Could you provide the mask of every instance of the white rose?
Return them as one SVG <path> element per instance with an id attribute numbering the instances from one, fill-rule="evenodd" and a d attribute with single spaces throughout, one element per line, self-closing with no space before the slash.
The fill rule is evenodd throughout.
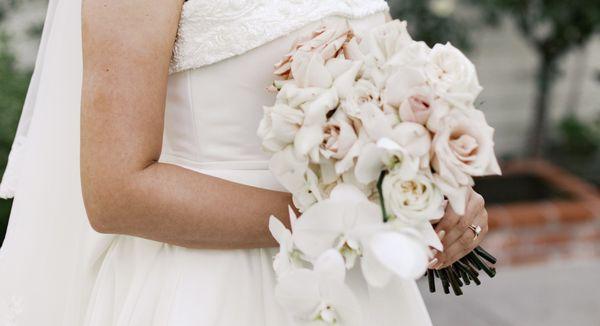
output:
<path id="1" fill-rule="evenodd" d="M 382 96 L 383 102 L 398 109 L 399 114 L 401 121 L 413 122 L 425 125 L 429 119 L 434 101 L 434 95 L 432 90 L 428 84 L 425 76 L 421 70 L 413 68 L 403 67 L 394 71 L 394 74 L 388 79 Z"/>
<path id="2" fill-rule="evenodd" d="M 382 67 L 391 57 L 392 57 L 411 42 L 413 42 L 407 30 L 407 23 L 404 21 L 394 20 L 371 30 L 361 44 L 363 52 L 373 55 Z"/>
<path id="3" fill-rule="evenodd" d="M 387 68 L 392 67 L 407 67 L 420 68 L 425 66 L 428 62 L 430 58 L 431 50 L 425 42 L 419 42 L 413 41 L 411 42 L 407 42 L 406 46 L 402 47 L 399 51 L 388 60 L 387 64 Z"/>
<path id="4" fill-rule="evenodd" d="M 276 152 L 281 150 L 293 142 L 296 134 L 302 124 L 304 118 L 304 114 L 301 110 L 293 108 L 284 104 L 276 104 L 275 106 L 269 107 L 265 106 L 263 119 L 260 122 L 257 134 L 262 140 L 263 149 L 269 152 Z"/>
<path id="5" fill-rule="evenodd" d="M 328 120 L 323 129 L 324 136 L 320 146 L 321 155 L 327 159 L 332 158 L 339 161 L 345 159 L 357 142 L 358 141 L 358 137 L 347 115 L 341 110 L 337 110 L 335 114 Z M 349 169 L 352 166 L 348 166 L 338 173 L 342 173 Z"/>
<path id="6" fill-rule="evenodd" d="M 384 179 L 382 186 L 383 195 L 387 212 L 395 217 L 407 225 L 417 225 L 421 223 L 441 218 L 444 214 L 444 196 L 434 183 L 431 178 L 422 173 L 418 173 L 413 179 L 407 180 L 396 170 L 392 170 Z"/>
<path id="7" fill-rule="evenodd" d="M 380 92 L 378 88 L 371 82 L 365 79 L 360 79 L 354 83 L 353 88 L 349 95 L 342 102 L 340 106 L 349 116 L 356 117 L 360 117 L 361 106 L 366 103 L 370 103 L 377 104 L 380 98 Z"/>
<path id="8" fill-rule="evenodd" d="M 379 63 L 377 58 L 373 54 L 369 54 L 364 56 L 363 62 L 363 66 L 360 73 L 361 78 L 369 81 L 377 87 L 377 89 L 383 89 L 390 71 L 382 69 L 382 64 Z"/>
<path id="9" fill-rule="evenodd" d="M 447 195 L 454 210 L 459 214 L 464 214 L 466 195 L 465 188 L 473 185 L 473 176 L 481 176 L 501 173 L 494 151 L 494 143 L 493 139 L 494 129 L 487 125 L 481 112 L 477 110 L 466 111 L 453 109 L 442 119 L 439 128 L 433 139 L 432 146 L 433 154 L 432 165 L 438 176 L 438 185 Z"/>
<path id="10" fill-rule="evenodd" d="M 430 55 L 430 59 L 425 69 L 427 77 L 438 95 L 457 107 L 462 107 L 473 103 L 482 90 L 482 88 L 479 83 L 475 66 L 464 54 L 449 43 L 444 45 L 440 44 L 436 44 L 433 48 Z"/>

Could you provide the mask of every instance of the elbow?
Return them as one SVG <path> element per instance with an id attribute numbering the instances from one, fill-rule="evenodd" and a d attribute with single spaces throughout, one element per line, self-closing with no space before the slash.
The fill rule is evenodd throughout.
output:
<path id="1" fill-rule="evenodd" d="M 99 233 L 106 234 L 118 234 L 123 233 L 123 230 L 118 226 L 122 223 L 119 223 L 118 215 L 111 213 L 112 209 L 93 199 L 84 200 L 87 217 L 90 225 L 92 229 Z"/>
<path id="2" fill-rule="evenodd" d="M 101 185 L 94 186 L 82 181 L 82 188 L 83 200 L 87 217 L 90 225 L 96 232 L 104 234 L 126 234 L 124 226 L 126 224 L 123 217 L 127 215 L 126 206 L 121 203 L 127 201 L 121 191 L 111 190 L 112 187 L 108 187 Z"/>
<path id="3" fill-rule="evenodd" d="M 88 220 L 92 229 L 99 233 L 104 234 L 117 234 L 121 233 L 115 222 L 115 219 L 107 214 L 96 212 L 86 209 Z"/>

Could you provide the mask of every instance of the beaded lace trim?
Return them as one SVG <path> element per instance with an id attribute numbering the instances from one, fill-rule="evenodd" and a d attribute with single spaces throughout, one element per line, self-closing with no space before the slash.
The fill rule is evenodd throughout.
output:
<path id="1" fill-rule="evenodd" d="M 328 16 L 341 16 L 351 18 L 360 18 L 389 9 L 385 0 L 190 0 L 184 4 L 170 68 L 171 73 L 192 69 L 207 65 L 241 54 Z"/>

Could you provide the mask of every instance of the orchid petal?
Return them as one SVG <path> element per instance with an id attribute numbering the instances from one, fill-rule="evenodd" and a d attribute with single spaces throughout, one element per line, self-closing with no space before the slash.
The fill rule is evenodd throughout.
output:
<path id="1" fill-rule="evenodd" d="M 347 201 L 355 203 L 364 202 L 369 202 L 367 198 L 364 193 L 354 186 L 347 184 L 342 183 L 336 186 L 332 191 L 330 195 L 330 200 L 335 201 Z"/>
<path id="2" fill-rule="evenodd" d="M 361 265 L 362 273 L 366 280 L 369 285 L 376 287 L 382 287 L 388 284 L 391 280 L 393 275 L 391 271 L 386 268 L 374 255 L 369 248 L 363 255 L 361 261 Z"/>
<path id="3" fill-rule="evenodd" d="M 384 167 L 381 157 L 384 153 L 383 150 L 376 145 L 372 143 L 367 143 L 362 149 L 357 161 L 355 168 L 355 175 L 357 180 L 363 184 L 367 184 L 371 182 L 376 180 Z"/>
<path id="4" fill-rule="evenodd" d="M 344 260 L 340 253 L 334 249 L 329 249 L 320 255 L 317 259 L 314 264 L 314 268 L 315 272 L 322 273 L 327 277 L 343 283 L 345 276 L 346 272 Z"/>
<path id="5" fill-rule="evenodd" d="M 400 277 L 404 279 L 416 279 L 422 276 L 427 268 L 428 260 L 428 254 L 426 248 L 412 237 L 398 232 L 384 232 L 375 235 L 371 241 L 371 248 L 376 258 L 386 267 Z"/>

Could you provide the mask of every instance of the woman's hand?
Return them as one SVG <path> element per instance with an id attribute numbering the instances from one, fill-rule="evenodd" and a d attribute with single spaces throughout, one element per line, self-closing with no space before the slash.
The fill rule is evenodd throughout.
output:
<path id="1" fill-rule="evenodd" d="M 435 229 L 444 247 L 444 251 L 436 253 L 429 267 L 434 269 L 438 269 L 446 267 L 463 257 L 479 245 L 488 230 L 488 216 L 483 197 L 471 189 L 468 196 L 466 212 L 464 216 L 460 216 L 454 212 L 449 205 L 445 215 L 435 227 Z M 475 231 L 470 228 L 472 226 L 477 227 L 478 225 L 481 229 L 480 235 L 476 237 Z"/>

